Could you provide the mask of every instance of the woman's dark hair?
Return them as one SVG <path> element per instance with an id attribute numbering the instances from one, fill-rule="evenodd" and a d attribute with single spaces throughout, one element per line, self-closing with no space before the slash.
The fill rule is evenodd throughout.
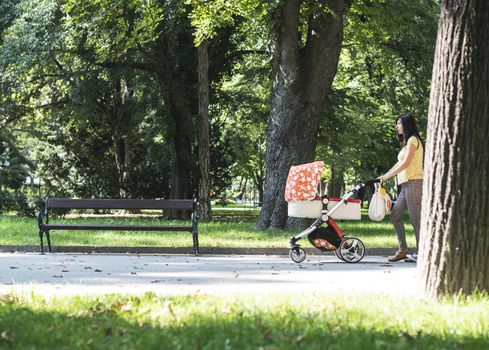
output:
<path id="1" fill-rule="evenodd" d="M 410 113 L 399 115 L 396 119 L 396 124 L 400 118 L 403 128 L 403 134 L 399 134 L 396 129 L 396 136 L 399 141 L 405 146 L 411 136 L 416 136 L 419 141 L 424 145 L 417 128 L 415 118 Z"/>

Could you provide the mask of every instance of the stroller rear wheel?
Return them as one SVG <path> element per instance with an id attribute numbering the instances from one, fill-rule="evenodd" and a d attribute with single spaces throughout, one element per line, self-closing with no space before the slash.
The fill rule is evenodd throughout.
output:
<path id="1" fill-rule="evenodd" d="M 354 263 L 358 262 L 362 260 L 365 254 L 365 247 L 362 241 L 354 237 L 344 237 L 338 248 L 335 252 L 340 259 L 346 262 L 350 263 Z"/>
<path id="2" fill-rule="evenodd" d="M 337 258 L 343 261 L 345 261 L 341 255 L 340 252 L 340 247 L 338 247 L 335 251 L 334 249 L 334 253 Z"/>
<path id="3" fill-rule="evenodd" d="M 294 247 L 290 249 L 289 254 L 290 257 L 292 261 L 293 261 L 296 263 L 300 263 L 304 261 L 306 257 L 306 253 L 305 250 L 299 247 Z"/>

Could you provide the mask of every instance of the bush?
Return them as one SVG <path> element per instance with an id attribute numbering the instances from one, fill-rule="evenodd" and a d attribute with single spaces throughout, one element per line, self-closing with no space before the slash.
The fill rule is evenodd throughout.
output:
<path id="1" fill-rule="evenodd" d="M 0 193 L 0 213 L 5 212 L 17 212 L 19 215 L 29 217 L 34 217 L 39 210 L 44 210 L 44 200 L 39 196 L 27 197 L 22 191 L 18 190 L 19 191 L 4 191 Z"/>

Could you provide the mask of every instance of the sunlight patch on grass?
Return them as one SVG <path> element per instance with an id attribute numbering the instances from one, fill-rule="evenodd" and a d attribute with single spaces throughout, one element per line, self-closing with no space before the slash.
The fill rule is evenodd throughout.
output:
<path id="1" fill-rule="evenodd" d="M 254 221 L 243 220 L 239 221 L 211 222 L 199 222 L 199 239 L 201 247 L 264 248 L 280 247 L 285 248 L 289 247 L 289 238 L 299 231 L 266 231 L 256 230 Z M 115 231 L 52 231 L 51 236 L 53 245 L 63 245 L 67 246 L 80 245 L 109 246 L 144 246 L 181 247 L 192 246 L 192 235 L 188 232 L 149 232 Z M 361 221 L 338 221 L 339 225 L 345 235 L 357 237 L 363 241 L 367 248 L 382 247 L 396 248 L 398 244 L 392 225 L 387 219 L 381 222 L 372 222 L 365 219 Z M 0 219 L 0 244 L 33 245 L 39 244 L 39 239 L 36 219 L 2 215 Z M 61 223 L 65 222 L 69 223 L 114 224 L 155 224 L 170 225 L 189 224 L 189 222 L 169 221 L 158 218 L 125 219 L 121 218 L 84 218 L 73 219 L 52 218 L 51 222 Z M 407 239 L 410 246 L 414 246 L 415 242 L 412 227 L 406 224 Z M 302 245 L 307 246 L 309 242 L 305 241 Z"/>

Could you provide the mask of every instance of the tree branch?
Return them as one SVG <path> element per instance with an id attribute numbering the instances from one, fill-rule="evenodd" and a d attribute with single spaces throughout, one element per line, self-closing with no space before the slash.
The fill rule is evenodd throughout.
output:
<path id="1" fill-rule="evenodd" d="M 33 171 L 37 170 L 37 165 L 31 160 L 24 155 L 17 147 L 8 136 L 5 135 L 4 130 L 3 128 L 1 131 L 0 129 L 0 140 L 6 143 L 9 147 L 12 152 L 25 164 Z"/>

